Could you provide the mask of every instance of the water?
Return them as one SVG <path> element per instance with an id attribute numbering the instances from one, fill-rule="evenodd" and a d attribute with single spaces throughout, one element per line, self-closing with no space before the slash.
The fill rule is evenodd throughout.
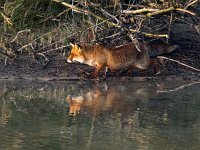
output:
<path id="1" fill-rule="evenodd" d="M 63 149 L 76 150 L 80 149 L 91 150 L 159 150 L 163 149 L 170 150 L 178 149 L 183 150 L 196 150 L 200 149 L 200 83 L 159 82 L 135 82 L 129 79 L 113 79 L 105 82 L 82 82 L 78 81 L 64 82 L 32 82 L 18 81 L 14 82 L 0 81 L 0 150 L 61 150 Z"/>

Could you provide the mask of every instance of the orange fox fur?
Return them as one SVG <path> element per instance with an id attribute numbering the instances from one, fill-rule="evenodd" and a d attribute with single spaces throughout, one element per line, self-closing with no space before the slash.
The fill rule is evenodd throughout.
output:
<path id="1" fill-rule="evenodd" d="M 112 70 L 116 70 L 125 68 L 130 67 L 136 67 L 140 69 L 147 69 L 147 68 L 151 62 L 151 57 L 154 57 L 159 55 L 171 53 L 173 51 L 177 48 L 177 45 L 169 46 L 161 44 L 159 45 L 155 45 L 149 44 L 142 42 L 138 42 L 137 46 L 132 42 L 126 44 L 119 47 L 113 47 L 105 46 L 100 44 L 90 45 L 85 45 L 79 46 L 76 44 L 71 44 L 72 48 L 72 49 L 68 58 L 67 57 L 67 62 L 70 63 L 74 62 L 78 62 L 82 63 L 95 67 L 95 71 L 92 73 L 92 77 L 96 77 L 101 70 L 105 67 L 108 69 Z"/>

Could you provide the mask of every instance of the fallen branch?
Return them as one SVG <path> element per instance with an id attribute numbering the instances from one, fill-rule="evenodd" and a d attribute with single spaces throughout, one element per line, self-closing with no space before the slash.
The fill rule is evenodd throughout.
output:
<path id="1" fill-rule="evenodd" d="M 176 60 L 168 58 L 168 57 L 161 56 L 157 56 L 157 58 L 162 59 L 169 60 L 173 62 L 175 62 L 181 65 L 196 71 L 200 72 L 200 69 L 198 69 L 188 65 Z"/>
<path id="2" fill-rule="evenodd" d="M 196 16 L 196 14 L 188 10 L 179 8 L 177 8 L 174 10 L 180 11 L 184 13 L 187 13 L 191 15 Z"/>
<path id="3" fill-rule="evenodd" d="M 167 34 L 155 34 L 143 32 L 140 33 L 148 37 L 161 38 L 169 38 L 169 35 Z M 130 31 L 131 31 L 131 30 L 130 29 Z"/>
<path id="4" fill-rule="evenodd" d="M 132 15 L 137 14 L 143 13 L 154 12 L 159 11 L 159 9 L 145 8 L 141 8 L 143 9 L 133 10 L 123 10 L 122 13 L 129 14 L 134 14 Z"/>
<path id="5" fill-rule="evenodd" d="M 150 13 L 149 13 L 145 16 L 150 17 L 157 15 L 158 15 L 169 12 L 176 10 L 176 11 L 180 11 L 184 13 L 187 13 L 191 15 L 196 16 L 196 14 L 188 10 L 180 8 L 169 7 L 169 8 L 157 11 Z"/>
<path id="6" fill-rule="evenodd" d="M 148 37 L 161 38 L 169 38 L 169 35 L 167 34 L 152 34 L 154 33 L 141 32 L 137 30 L 133 29 L 126 29 L 125 27 L 126 30 L 131 32 L 134 33 L 138 33 L 144 35 Z"/>
<path id="7" fill-rule="evenodd" d="M 145 16 L 150 17 L 157 15 L 158 15 L 169 12 L 175 9 L 173 8 L 175 7 L 170 7 L 166 9 L 164 9 L 150 13 L 149 13 Z"/>

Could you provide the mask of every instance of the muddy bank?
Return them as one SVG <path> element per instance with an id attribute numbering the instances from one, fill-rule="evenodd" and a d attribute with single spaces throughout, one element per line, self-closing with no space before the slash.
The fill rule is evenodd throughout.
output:
<path id="1" fill-rule="evenodd" d="M 16 55 L 16 58 L 7 60 L 7 66 L 4 59 L 0 59 L 0 79 L 28 79 L 51 80 L 65 80 L 69 79 L 72 80 L 81 77 L 84 73 L 87 74 L 92 72 L 93 68 L 86 65 L 80 64 L 68 64 L 66 61 L 66 56 L 64 56 L 58 52 L 47 53 L 46 57 L 50 60 L 47 64 L 43 57 L 39 57 L 35 58 L 31 55 L 25 54 L 20 54 Z M 185 24 L 175 24 L 172 28 L 172 33 L 170 39 L 170 45 L 176 44 L 180 46 L 176 51 L 166 57 L 174 59 L 191 66 L 200 69 L 200 51 L 199 53 L 200 45 L 200 36 L 196 29 Z M 164 64 L 160 64 L 159 69 L 161 74 L 157 75 L 153 75 L 153 69 L 151 68 L 145 71 L 141 74 L 139 70 L 136 70 L 132 73 L 118 73 L 119 78 L 129 77 L 133 77 L 137 80 L 141 80 L 156 79 L 154 80 L 165 78 L 172 78 L 168 80 L 172 80 L 177 77 L 177 78 L 185 80 L 185 79 L 192 80 L 196 81 L 200 79 L 200 74 L 195 71 L 182 66 L 176 63 L 168 61 L 164 61 Z M 103 73 L 99 75 L 101 77 Z"/>
<path id="2" fill-rule="evenodd" d="M 90 74 L 94 69 L 86 65 L 80 64 L 68 64 L 65 57 L 58 55 L 57 56 L 53 55 L 49 55 L 48 57 L 50 61 L 46 64 L 43 59 L 35 59 L 32 57 L 19 56 L 13 60 L 9 60 L 10 62 L 5 67 L 3 59 L 0 62 L 0 79 L 3 80 L 23 79 L 32 80 L 41 80 L 45 81 L 58 80 L 78 80 L 85 76 L 83 74 Z M 200 73 L 195 72 L 190 69 L 186 69 L 172 62 L 167 62 L 164 66 L 160 66 L 160 72 L 157 76 L 153 74 L 153 69 L 151 68 L 141 73 L 141 70 L 136 70 L 130 74 L 131 73 L 120 73 L 120 70 L 117 75 L 109 78 L 117 77 L 123 80 L 124 78 L 129 79 L 129 78 L 133 81 L 164 80 L 170 81 L 177 80 L 183 81 L 184 80 L 196 81 L 200 81 Z M 103 71 L 98 77 L 103 80 Z"/>

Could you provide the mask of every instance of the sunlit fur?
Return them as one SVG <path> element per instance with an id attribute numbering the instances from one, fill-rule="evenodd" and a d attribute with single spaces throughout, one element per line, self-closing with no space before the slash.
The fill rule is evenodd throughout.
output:
<path id="1" fill-rule="evenodd" d="M 130 67 L 136 67 L 140 69 L 147 69 L 147 68 L 151 62 L 151 61 L 150 57 L 154 57 L 155 56 L 164 54 L 169 53 L 175 50 L 177 47 L 176 45 L 172 46 L 162 45 L 153 45 L 147 44 L 143 42 L 138 42 L 137 48 L 133 42 L 126 44 L 119 47 L 111 47 L 98 44 L 92 45 L 83 45 L 79 46 L 76 44 L 72 44 L 72 49 L 70 54 L 67 60 L 69 63 L 74 62 L 78 62 L 90 65 L 91 66 L 95 67 L 95 71 L 91 76 L 96 77 L 101 70 L 105 67 L 106 67 L 111 70 L 116 70 L 125 68 Z"/>

